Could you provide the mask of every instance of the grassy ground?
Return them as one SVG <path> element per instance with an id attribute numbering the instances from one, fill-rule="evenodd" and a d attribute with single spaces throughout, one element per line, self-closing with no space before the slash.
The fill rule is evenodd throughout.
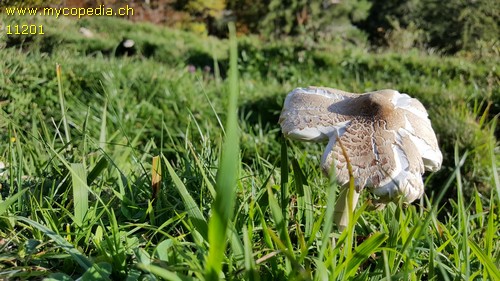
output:
<path id="1" fill-rule="evenodd" d="M 210 39 L 145 24 L 136 25 L 115 19 L 93 18 L 80 21 L 42 19 L 47 35 L 28 38 L 0 38 L 0 137 L 0 161 L 6 165 L 0 177 L 0 279 L 51 278 L 55 280 L 87 279 L 168 280 L 213 279 L 297 280 L 500 280 L 500 223 L 498 207 L 500 196 L 498 131 L 495 127 L 500 107 L 498 60 L 489 60 L 431 56 L 416 51 L 408 53 L 371 53 L 346 43 L 309 47 L 297 42 L 263 43 L 254 38 L 239 38 L 237 52 L 229 40 Z M 296 86 L 320 85 L 359 92 L 392 87 L 420 99 L 428 109 L 445 158 L 442 171 L 426 176 L 426 197 L 409 208 L 392 204 L 382 211 L 368 211 L 367 197 L 362 197 L 356 224 L 339 234 L 331 220 L 337 186 L 318 171 L 322 145 L 290 143 L 281 140 L 277 119 L 285 94 Z M 134 57 L 115 57 L 116 44 L 125 37 L 137 42 L 138 52 Z M 94 32 L 94 38 L 86 38 L 77 31 L 82 25 Z M 4 23 L 17 20 L 3 17 Z"/>

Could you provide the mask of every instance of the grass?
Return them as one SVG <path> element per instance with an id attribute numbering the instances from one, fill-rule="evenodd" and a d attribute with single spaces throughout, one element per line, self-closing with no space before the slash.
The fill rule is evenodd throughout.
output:
<path id="1" fill-rule="evenodd" d="M 289 43 L 261 43 L 251 38 L 223 40 L 207 39 L 145 24 L 133 25 L 115 19 L 93 19 L 61 22 L 68 33 L 54 32 L 57 26 L 47 23 L 48 38 L 33 38 L 36 44 L 4 48 L 0 53 L 0 137 L 0 161 L 7 165 L 0 177 L 0 279 L 39 279 L 56 280 L 93 279 L 240 280 L 465 280 L 500 280 L 499 160 L 497 121 L 499 102 L 499 74 L 494 61 L 471 61 L 461 58 L 429 56 L 421 53 L 369 53 L 361 49 L 321 46 L 307 51 Z M 418 97 L 428 108 L 446 160 L 442 171 L 426 176 L 426 197 L 408 207 L 390 203 L 384 211 L 367 211 L 369 197 L 363 195 L 354 215 L 357 222 L 340 233 L 331 220 L 338 187 L 318 171 L 322 145 L 293 144 L 281 138 L 276 120 L 286 92 L 296 86 L 323 85 L 358 91 L 393 87 Z M 141 49 L 135 57 L 116 57 L 111 53 L 122 36 L 134 37 Z M 95 31 L 97 37 L 87 40 L 76 32 L 81 24 Z"/>

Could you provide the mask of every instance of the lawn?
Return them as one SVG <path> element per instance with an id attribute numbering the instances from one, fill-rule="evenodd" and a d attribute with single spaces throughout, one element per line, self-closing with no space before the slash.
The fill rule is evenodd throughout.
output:
<path id="1" fill-rule="evenodd" d="M 113 18 L 90 18 L 81 20 L 38 18 L 46 27 L 45 36 L 19 37 L 0 36 L 0 162 L 6 166 L 0 171 L 0 279 L 93 280 L 219 280 L 389 280 L 500 280 L 500 180 L 498 176 L 500 161 L 498 118 L 500 110 L 500 72 L 498 58 L 440 56 L 417 51 L 402 53 L 386 51 L 374 52 L 345 42 L 329 45 L 306 46 L 293 40 L 266 43 L 252 36 L 218 39 L 147 24 L 136 24 Z M 331 218 L 339 186 L 320 172 L 319 162 L 325 144 L 305 144 L 283 140 L 277 121 L 286 93 L 296 87 L 325 86 L 356 92 L 393 88 L 419 99 L 427 108 L 445 159 L 441 171 L 425 175 L 426 196 L 412 205 L 390 204 L 383 211 L 370 211 L 370 197 L 362 195 L 352 226 L 339 233 Z M 115 48 L 123 38 L 134 39 L 138 52 L 132 56 L 119 56 Z M 94 34 L 90 39 L 78 31 L 83 26 Z M 17 19 L 1 18 L 5 23 Z"/>

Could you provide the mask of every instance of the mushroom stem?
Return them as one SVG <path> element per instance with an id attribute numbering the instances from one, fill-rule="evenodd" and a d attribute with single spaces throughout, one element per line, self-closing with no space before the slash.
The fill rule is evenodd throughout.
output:
<path id="1" fill-rule="evenodd" d="M 350 213 L 353 213 L 358 201 L 360 193 L 358 193 L 354 188 L 352 196 L 352 204 L 349 204 L 349 189 L 350 191 L 349 185 L 345 185 L 341 190 L 336 203 L 334 213 L 334 220 L 339 230 L 339 231 L 343 231 L 349 224 L 349 207 L 351 207 Z"/>

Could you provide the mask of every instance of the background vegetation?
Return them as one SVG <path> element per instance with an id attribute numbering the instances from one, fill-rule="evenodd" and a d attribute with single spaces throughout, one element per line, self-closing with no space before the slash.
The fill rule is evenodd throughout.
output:
<path id="1" fill-rule="evenodd" d="M 416 47 L 428 51 L 449 54 L 463 53 L 471 55 L 488 55 L 498 56 L 499 50 L 498 40 L 500 16 L 500 2 L 493 0 L 478 1 L 458 0 L 445 1 L 425 0 L 363 0 L 343 1 L 339 0 L 319 1 L 295 0 L 259 0 L 255 1 L 241 0 L 213 0 L 209 1 L 191 0 L 57 0 L 46 1 L 30 0 L 26 1 L 3 0 L 1 6 L 50 7 L 121 7 L 127 4 L 134 9 L 134 14 L 125 17 L 135 21 L 145 21 L 164 24 L 198 33 L 227 37 L 227 22 L 235 20 L 239 34 L 255 34 L 266 40 L 280 39 L 286 36 L 293 36 L 301 40 L 303 44 L 330 43 L 341 39 L 359 45 L 367 43 L 368 38 L 373 48 L 388 47 L 394 50 L 403 51 Z"/>
<path id="2" fill-rule="evenodd" d="M 0 278 L 107 279 L 147 280 L 161 278 L 173 280 L 216 279 L 218 274 L 226 279 L 333 280 L 494 280 L 499 277 L 500 243 L 498 203 L 500 199 L 498 128 L 497 123 L 500 106 L 498 44 L 498 7 L 495 1 L 447 1 L 351 1 L 347 3 L 292 1 L 226 1 L 155 1 L 129 3 L 143 8 L 133 20 L 159 22 L 176 28 L 103 17 L 90 17 L 85 19 L 0 16 L 2 25 L 32 23 L 45 25 L 45 36 L 6 36 L 4 28 L 0 37 L 0 162 L 5 164 L 0 177 Z M 286 93 L 297 86 L 322 85 L 358 92 L 394 87 L 419 99 L 427 107 L 445 159 L 442 171 L 426 176 L 426 197 L 409 207 L 392 204 L 382 211 L 367 211 L 369 198 L 363 197 L 356 224 L 340 234 L 332 224 L 331 211 L 338 187 L 319 173 L 318 162 L 324 146 L 283 142 L 276 122 Z M 236 19 L 237 47 L 230 58 L 227 23 Z M 120 41 L 131 38 L 135 43 L 133 55 L 120 52 Z M 452 11 L 441 17 L 436 11 Z M 103 1 L 107 5 L 123 4 Z"/>

